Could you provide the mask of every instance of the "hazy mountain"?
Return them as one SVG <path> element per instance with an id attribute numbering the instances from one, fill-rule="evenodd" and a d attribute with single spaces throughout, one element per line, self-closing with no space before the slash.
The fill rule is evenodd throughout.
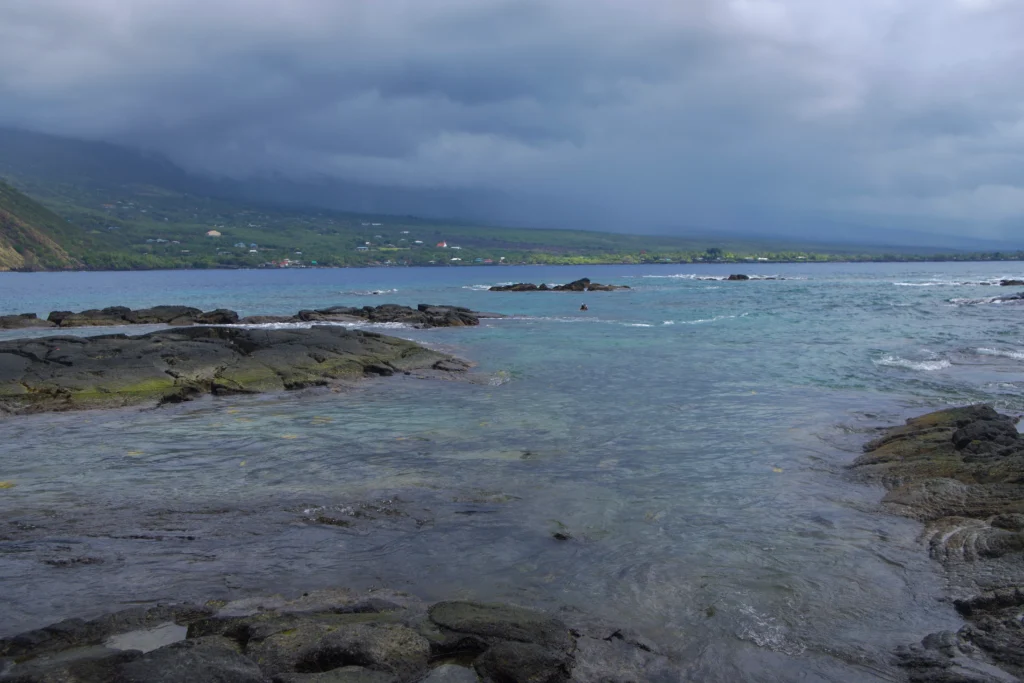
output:
<path id="1" fill-rule="evenodd" d="M 991 251 L 1019 249 L 1021 244 L 936 233 L 923 224 L 919 229 L 894 229 L 851 222 L 840 216 L 819 213 L 764 216 L 738 205 L 734 210 L 694 222 L 682 215 L 677 223 L 638 224 L 627 216 L 610 215 L 581 205 L 570 209 L 546 196 L 515 196 L 487 190 L 426 189 L 378 186 L 347 182 L 326 177 L 299 179 L 282 176 L 237 179 L 206 176 L 186 171 L 159 154 L 102 142 L 86 141 L 0 127 L 0 177 L 6 176 L 18 187 L 41 199 L 75 199 L 98 192 L 116 193 L 177 194 L 244 202 L 258 205 L 333 210 L 368 214 L 408 216 L 526 227 L 582 229 L 629 234 L 663 235 L 681 238 L 753 241 L 762 244 L 772 243 L 875 247 L 903 251 Z M 537 219 L 538 207 L 555 206 L 542 221 Z"/>

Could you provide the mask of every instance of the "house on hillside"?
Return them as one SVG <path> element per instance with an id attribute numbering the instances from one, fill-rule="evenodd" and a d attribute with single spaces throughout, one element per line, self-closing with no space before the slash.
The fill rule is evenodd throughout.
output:
<path id="1" fill-rule="evenodd" d="M 356 251 L 365 252 L 369 250 L 369 247 L 361 245 L 356 247 Z"/>
<path id="2" fill-rule="evenodd" d="M 206 232 L 206 236 L 211 237 L 217 238 L 222 236 L 222 234 L 219 230 L 212 229 Z"/>
<path id="3" fill-rule="evenodd" d="M 436 246 L 439 248 L 447 248 L 448 244 L 444 241 L 442 241 L 436 244 Z"/>

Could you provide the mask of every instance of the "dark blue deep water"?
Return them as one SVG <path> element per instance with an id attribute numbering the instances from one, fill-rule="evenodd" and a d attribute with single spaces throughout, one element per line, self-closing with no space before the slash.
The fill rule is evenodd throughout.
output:
<path id="1" fill-rule="evenodd" d="M 875 428 L 941 406 L 988 400 L 1004 411 L 1024 412 L 1024 305 L 989 302 L 1016 289 L 985 284 L 1024 275 L 1024 264 L 868 264 L 550 268 L 530 267 L 102 273 L 0 274 L 0 313 L 168 304 L 234 308 L 243 314 L 281 314 L 330 305 L 445 303 L 512 315 L 471 329 L 381 330 L 441 348 L 478 363 L 475 382 L 376 379 L 350 391 L 207 400 L 176 407 L 12 418 L 0 421 L 0 479 L 16 484 L 0 494 L 0 635 L 139 602 L 233 596 L 341 585 L 402 588 L 428 599 L 459 596 L 542 605 L 575 605 L 631 624 L 682 654 L 692 681 L 892 681 L 890 650 L 960 621 L 942 597 L 942 575 L 917 540 L 918 524 L 878 512 L 881 490 L 852 483 L 843 472 Z M 633 288 L 611 293 L 492 293 L 486 286 L 511 281 L 562 283 L 584 276 Z M 731 271 L 784 278 L 741 282 L 717 280 Z M 316 522 L 325 515 L 358 520 L 350 528 Z M 572 541 L 554 541 L 555 531 L 569 531 Z"/>

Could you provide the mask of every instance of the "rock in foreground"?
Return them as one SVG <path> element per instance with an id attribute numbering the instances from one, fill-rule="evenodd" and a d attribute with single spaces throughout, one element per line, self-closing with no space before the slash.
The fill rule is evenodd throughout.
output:
<path id="1" fill-rule="evenodd" d="M 123 406 L 143 403 L 176 402 L 207 394 L 256 393 L 327 385 L 335 381 L 418 371 L 444 373 L 465 371 L 467 363 L 406 340 L 334 326 L 314 326 L 310 328 L 272 330 L 231 327 L 193 327 L 165 330 L 136 337 L 109 335 L 90 337 L 51 337 L 0 342 L 0 412 L 21 413 Z"/>
<path id="2" fill-rule="evenodd" d="M 88 622 L 74 619 L 0 641 L 0 681 L 43 683 L 54 681 L 97 683 L 108 681 L 178 683 L 197 681 L 229 681 L 235 683 L 383 683 L 474 681 L 489 683 L 545 683 L 664 682 L 680 680 L 680 671 L 670 658 L 649 643 L 621 629 L 605 625 L 566 609 L 553 614 L 511 605 L 468 602 L 446 602 L 429 605 L 407 595 L 383 590 L 362 595 L 340 590 L 311 593 L 292 601 L 277 597 L 232 602 L 128 610 Z"/>
<path id="3" fill-rule="evenodd" d="M 583 278 L 567 284 L 550 286 L 543 284 L 538 285 L 531 283 L 520 283 L 509 285 L 498 285 L 490 287 L 488 291 L 497 291 L 501 292 L 510 291 L 516 292 L 531 291 L 570 291 L 574 292 L 597 291 L 609 291 L 625 289 L 630 289 L 630 287 L 622 285 L 606 285 L 592 282 L 587 278 Z"/>
<path id="4" fill-rule="evenodd" d="M 911 681 L 1008 681 L 1024 676 L 1024 563 L 1020 562 L 1024 544 L 1024 440 L 1016 429 L 1016 419 L 999 413 L 985 404 L 934 412 L 908 421 L 906 425 L 885 430 L 882 436 L 866 445 L 864 454 L 853 464 L 853 471 L 890 489 L 882 501 L 889 510 L 923 521 L 931 556 L 945 565 L 958 586 L 954 605 L 969 624 L 958 631 L 932 634 L 919 645 L 899 651 L 901 662 L 908 670 Z"/>

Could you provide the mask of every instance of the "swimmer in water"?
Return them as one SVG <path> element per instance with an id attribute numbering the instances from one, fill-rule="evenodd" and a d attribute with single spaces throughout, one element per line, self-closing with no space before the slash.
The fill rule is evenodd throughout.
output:
<path id="1" fill-rule="evenodd" d="M 587 304 L 583 303 L 585 304 L 582 304 L 579 310 L 582 311 L 587 311 L 589 310 Z"/>

